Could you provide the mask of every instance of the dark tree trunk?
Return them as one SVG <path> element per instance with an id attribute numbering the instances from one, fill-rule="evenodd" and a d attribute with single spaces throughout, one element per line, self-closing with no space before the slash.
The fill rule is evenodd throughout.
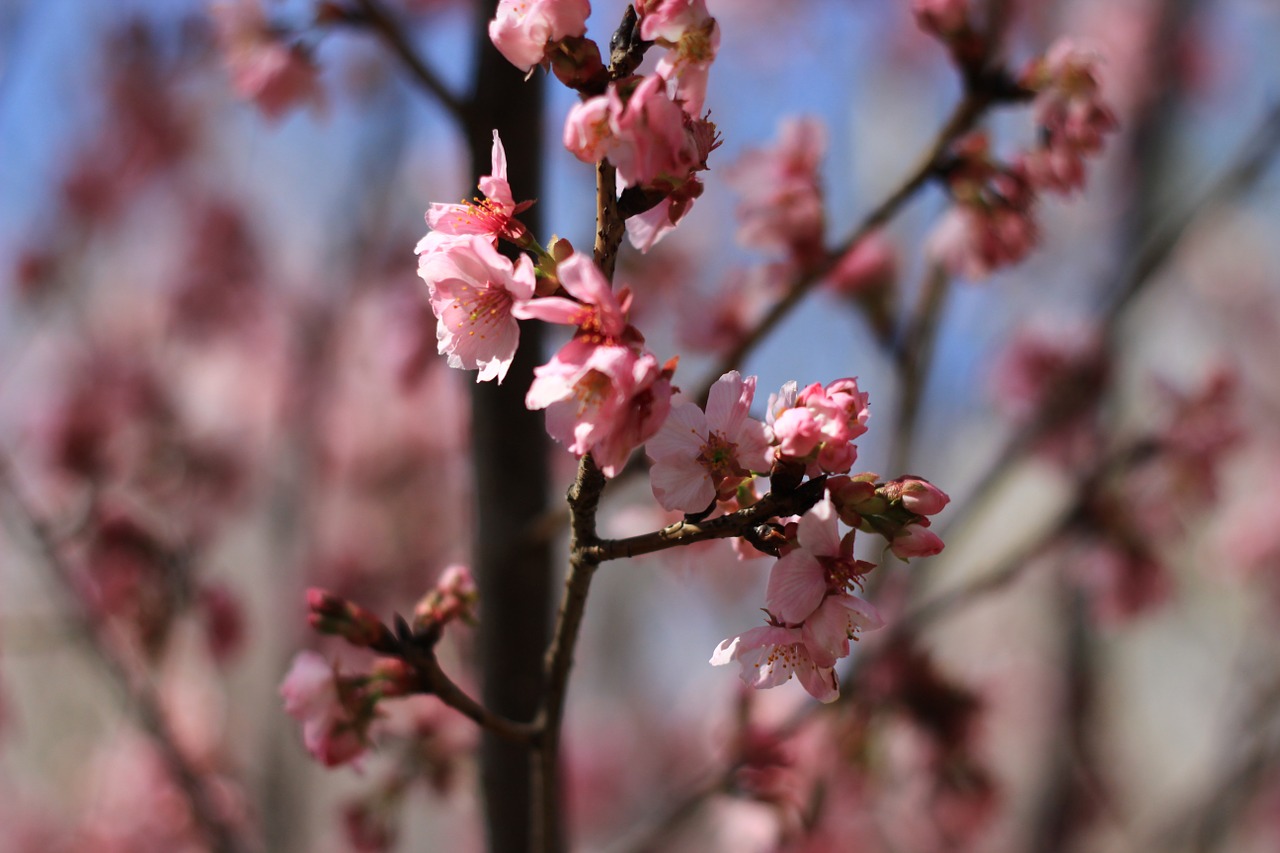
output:
<path id="1" fill-rule="evenodd" d="M 503 384 L 477 383 L 472 394 L 472 439 L 476 508 L 475 566 L 481 604 L 479 634 L 484 703 L 493 710 L 516 720 L 532 720 L 543 692 L 542 659 L 550 634 L 552 589 L 551 552 L 548 544 L 527 539 L 532 522 L 548 510 L 547 440 L 541 412 L 529 412 L 523 403 L 535 366 L 541 362 L 541 329 L 535 324 L 522 324 L 520 347 Z M 538 198 L 541 189 L 543 84 L 541 71 L 528 80 L 492 47 L 485 29 L 497 2 L 484 0 L 477 15 L 475 94 L 467 135 L 474 174 L 489 174 L 492 131 L 497 128 L 507 148 L 509 177 L 516 201 Z M 488 849 L 494 853 L 523 853 L 531 848 L 531 751 L 486 735 L 482 747 L 482 784 L 488 830 Z M 520 216 L 535 235 L 541 236 L 539 205 Z"/>

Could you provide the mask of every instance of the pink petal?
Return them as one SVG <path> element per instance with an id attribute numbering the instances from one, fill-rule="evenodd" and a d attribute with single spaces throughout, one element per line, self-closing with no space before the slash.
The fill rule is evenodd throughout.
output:
<path id="1" fill-rule="evenodd" d="M 784 623 L 798 624 L 807 620 L 822 601 L 826 591 L 826 572 L 812 554 L 803 549 L 798 549 L 783 556 L 773 567 L 766 592 L 766 608 Z"/>
<path id="2" fill-rule="evenodd" d="M 695 459 L 676 456 L 670 456 L 654 462 L 650 470 L 651 486 L 655 497 L 664 509 L 689 513 L 696 513 L 704 510 L 711 505 L 716 493 L 709 474 Z"/>
<path id="3" fill-rule="evenodd" d="M 673 405 L 666 421 L 662 428 L 645 446 L 650 457 L 656 461 L 672 457 L 685 457 L 693 459 L 700 453 L 707 439 L 707 428 L 705 416 L 697 405 L 688 401 L 682 401 Z"/>
<path id="4" fill-rule="evenodd" d="M 803 549 L 817 556 L 841 556 L 841 538 L 838 530 L 836 509 L 827 496 L 802 516 L 798 526 L 798 538 Z"/>

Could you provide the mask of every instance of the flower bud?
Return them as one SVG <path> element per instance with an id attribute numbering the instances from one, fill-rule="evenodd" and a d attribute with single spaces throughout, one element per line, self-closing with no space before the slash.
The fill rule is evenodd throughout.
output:
<path id="1" fill-rule="evenodd" d="M 890 541 L 890 549 L 894 555 L 904 560 L 914 557 L 926 557 L 936 555 L 943 550 L 944 544 L 939 537 L 922 524 L 908 524 Z"/>

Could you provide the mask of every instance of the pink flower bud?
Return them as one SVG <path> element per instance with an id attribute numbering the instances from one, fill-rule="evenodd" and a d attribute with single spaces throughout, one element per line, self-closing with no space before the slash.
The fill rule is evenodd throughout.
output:
<path id="1" fill-rule="evenodd" d="M 885 484 L 884 493 L 892 500 L 900 500 L 904 507 L 914 513 L 927 516 L 939 513 L 951 500 L 943 491 L 922 478 L 907 476 Z"/>
<path id="2" fill-rule="evenodd" d="M 415 624 L 424 625 L 436 623 L 443 624 L 458 618 L 469 620 L 473 617 L 474 608 L 478 597 L 474 581 L 467 567 L 460 564 L 454 564 L 445 569 L 438 580 L 435 588 L 426 594 L 417 605 L 414 612 Z"/>
<path id="3" fill-rule="evenodd" d="M 894 555 L 904 560 L 915 557 L 926 557 L 936 555 L 943 550 L 944 544 L 938 536 L 921 524 L 909 524 L 890 542 L 890 549 Z"/>

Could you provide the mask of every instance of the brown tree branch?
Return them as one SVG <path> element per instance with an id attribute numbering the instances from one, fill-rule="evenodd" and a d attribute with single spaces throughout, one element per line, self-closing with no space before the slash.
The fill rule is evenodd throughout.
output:
<path id="1" fill-rule="evenodd" d="M 443 81 L 418 53 L 402 26 L 382 4 L 379 0 L 355 0 L 360 11 L 348 17 L 346 22 L 366 25 L 372 28 L 398 58 L 418 84 L 444 107 L 458 122 L 460 126 L 465 126 L 468 120 L 471 104 L 450 91 Z"/>
<path id="2" fill-rule="evenodd" d="M 145 675 L 133 673 L 123 658 L 110 648 L 103 638 L 100 620 L 76 591 L 73 572 L 63 559 L 51 534 L 30 505 L 16 480 L 8 457 L 0 454 L 0 490 L 7 493 L 11 519 L 31 545 L 33 556 L 42 562 L 68 602 L 67 615 L 73 634 L 124 697 L 140 728 L 151 738 L 172 778 L 189 806 L 193 820 L 215 853 L 244 853 L 252 848 L 240 832 L 219 811 L 202 775 L 179 745 L 154 687 Z"/>

